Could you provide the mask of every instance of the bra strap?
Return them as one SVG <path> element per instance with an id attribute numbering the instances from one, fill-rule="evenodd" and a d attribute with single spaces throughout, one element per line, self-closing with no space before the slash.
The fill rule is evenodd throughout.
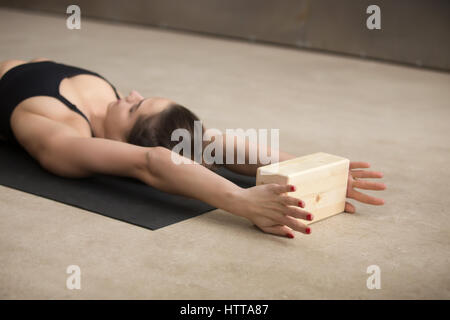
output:
<path id="1" fill-rule="evenodd" d="M 89 125 L 91 132 L 91 136 L 94 137 L 95 137 L 94 133 L 93 132 L 92 127 L 88 118 L 72 103 L 63 96 L 60 94 L 58 94 L 58 98 L 72 110 L 76 112 L 82 116 L 84 118 L 85 118 Z"/>
<path id="2" fill-rule="evenodd" d="M 120 97 L 114 85 L 108 80 L 104 77 L 97 73 L 93 72 L 93 74 L 101 78 L 107 82 L 112 88 L 113 89 L 117 99 L 118 99 L 119 101 Z"/>

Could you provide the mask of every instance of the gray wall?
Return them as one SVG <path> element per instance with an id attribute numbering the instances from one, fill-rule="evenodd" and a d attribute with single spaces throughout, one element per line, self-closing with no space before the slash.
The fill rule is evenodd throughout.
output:
<path id="1" fill-rule="evenodd" d="M 232 37 L 236 37 L 253 41 L 260 41 L 346 54 L 450 71 L 450 1 L 446 0 L 295 0 L 137 0 L 78 0 L 77 2 L 61 0 L 0 0 L 0 6 L 23 8 L 66 15 L 67 5 L 76 4 L 80 6 L 82 16 L 137 23 Z M 371 4 L 377 4 L 381 9 L 381 30 L 367 30 L 366 25 L 366 8 Z"/>

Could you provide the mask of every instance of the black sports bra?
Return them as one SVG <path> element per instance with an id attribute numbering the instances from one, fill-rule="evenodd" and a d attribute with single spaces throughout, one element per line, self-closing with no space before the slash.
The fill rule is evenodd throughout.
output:
<path id="1" fill-rule="evenodd" d="M 91 135 L 94 136 L 93 132 L 88 119 L 78 108 L 59 93 L 59 86 L 61 81 L 66 78 L 81 74 L 89 74 L 97 76 L 103 79 L 109 83 L 113 89 L 117 98 L 120 99 L 116 89 L 107 79 L 97 73 L 84 69 L 51 61 L 41 61 L 22 64 L 12 68 L 6 72 L 0 80 L 0 133 L 4 136 L 11 142 L 18 144 L 18 143 L 11 129 L 10 120 L 11 115 L 16 106 L 25 99 L 36 96 L 46 96 L 55 97 L 72 110 L 78 113 L 86 119 L 91 129 Z"/>

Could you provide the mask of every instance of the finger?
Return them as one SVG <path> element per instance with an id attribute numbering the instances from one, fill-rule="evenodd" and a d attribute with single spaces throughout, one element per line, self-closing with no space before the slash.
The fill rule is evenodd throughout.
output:
<path id="1" fill-rule="evenodd" d="M 386 185 L 383 183 L 375 182 L 371 181 L 357 180 L 352 183 L 352 186 L 358 188 L 368 190 L 382 190 L 386 189 Z"/>
<path id="2" fill-rule="evenodd" d="M 280 194 L 288 192 L 294 192 L 296 189 L 297 188 L 293 185 L 287 184 L 289 185 L 285 185 L 271 184 L 272 191 L 278 194 Z"/>
<path id="3" fill-rule="evenodd" d="M 349 168 L 351 169 L 360 168 L 368 168 L 370 167 L 370 163 L 366 162 L 350 162 Z"/>
<path id="4" fill-rule="evenodd" d="M 280 198 L 280 203 L 284 205 L 295 206 L 301 207 L 303 208 L 305 207 L 305 203 L 303 200 L 293 197 L 285 195 L 282 195 Z"/>
<path id="5" fill-rule="evenodd" d="M 305 220 L 312 221 L 314 218 L 313 214 L 305 210 L 303 210 L 297 207 L 291 206 L 283 206 L 282 211 L 283 214 L 287 216 L 290 216 L 294 218 L 301 219 Z"/>
<path id="6" fill-rule="evenodd" d="M 353 177 L 360 178 L 382 178 L 384 173 L 375 171 L 357 170 L 352 170 L 354 171 L 350 171 L 350 172 Z"/>
<path id="7" fill-rule="evenodd" d="M 350 213 L 355 213 L 356 211 L 356 210 L 353 204 L 349 203 L 350 202 L 345 202 L 345 210 L 343 211 Z"/>
<path id="8" fill-rule="evenodd" d="M 292 229 L 284 225 L 274 225 L 276 226 L 261 227 L 257 227 L 259 228 L 263 231 L 267 233 L 283 236 L 290 238 L 294 238 L 294 233 Z"/>
<path id="9" fill-rule="evenodd" d="M 383 199 L 374 197 L 360 192 L 355 190 L 353 190 L 351 199 L 352 198 L 361 202 L 374 205 L 382 205 L 384 204 L 384 200 Z"/>
<path id="10" fill-rule="evenodd" d="M 306 234 L 310 234 L 311 232 L 311 228 L 307 226 L 298 219 L 295 218 L 290 216 L 286 216 L 279 218 L 279 219 L 278 223 L 286 225 L 296 231 L 302 232 L 302 233 Z"/>

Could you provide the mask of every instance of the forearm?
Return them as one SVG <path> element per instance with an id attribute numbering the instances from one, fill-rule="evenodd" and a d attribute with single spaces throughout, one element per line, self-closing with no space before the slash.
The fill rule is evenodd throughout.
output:
<path id="1" fill-rule="evenodd" d="M 166 192 L 200 200 L 213 206 L 235 213 L 230 204 L 237 202 L 234 197 L 242 188 L 189 159 L 162 147 L 143 147 L 102 138 L 56 137 L 44 148 L 45 152 L 38 160 L 43 167 L 51 172 L 64 177 L 84 177 L 96 173 L 132 177 L 160 190 Z M 189 163 L 176 165 L 172 160 L 172 153 L 175 159 L 183 159 Z"/>
<path id="2" fill-rule="evenodd" d="M 233 203 L 234 197 L 242 188 L 215 173 L 201 165 L 179 155 L 174 153 L 177 159 L 184 158 L 188 163 L 175 164 L 172 160 L 172 151 L 158 146 L 145 154 L 145 162 L 142 158 L 142 165 L 137 178 L 145 183 L 162 191 L 200 200 L 213 206 L 233 213 Z"/>
<path id="3" fill-rule="evenodd" d="M 234 159 L 233 163 L 226 164 L 226 140 L 224 137 L 224 166 L 231 171 L 245 175 L 252 176 L 256 176 L 257 168 L 266 164 L 261 162 L 260 156 L 260 149 L 262 146 L 258 144 L 253 144 L 246 140 L 245 143 L 245 164 L 237 164 L 237 153 L 239 149 L 237 141 L 236 140 L 233 146 L 234 150 Z M 266 155 L 270 156 L 274 154 L 274 152 L 278 152 L 278 162 L 280 162 L 291 159 L 297 157 L 290 154 L 279 150 L 273 149 L 269 146 L 266 146 L 267 150 L 265 153 Z M 256 163 L 252 164 L 249 163 L 251 153 L 258 155 L 256 157 Z M 241 144 L 243 145 L 243 141 L 241 140 Z"/>

